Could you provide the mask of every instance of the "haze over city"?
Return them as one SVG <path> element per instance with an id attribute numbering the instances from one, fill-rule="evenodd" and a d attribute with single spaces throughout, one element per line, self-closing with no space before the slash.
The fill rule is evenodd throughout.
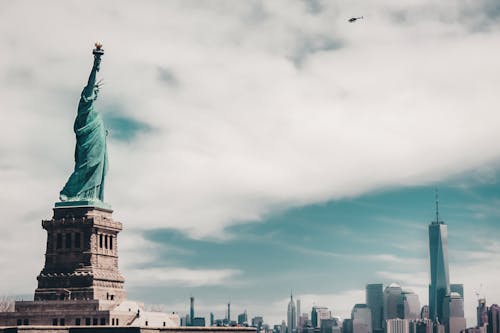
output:
<path id="1" fill-rule="evenodd" d="M 122 223 L 119 266 L 125 278 L 128 296 L 182 315 L 189 313 L 189 296 L 196 296 L 197 315 L 223 317 L 229 301 L 235 315 L 247 310 L 249 317 L 262 316 L 267 324 L 280 324 L 286 318 L 291 289 L 306 313 L 314 304 L 328 306 L 334 315 L 348 318 L 355 303 L 364 303 L 366 283 L 396 283 L 417 293 L 422 305 L 428 304 L 429 266 L 428 224 L 435 218 L 434 188 L 439 188 L 441 218 L 447 223 L 450 282 L 464 284 L 466 326 L 474 326 L 478 293 L 490 303 L 500 302 L 497 278 L 500 274 L 499 210 L 500 120 L 498 96 L 500 85 L 500 7 L 494 0 L 464 1 L 262 1 L 181 1 L 160 2 L 96 1 L 0 2 L 0 108 L 4 125 L 0 134 L 0 198 L 3 215 L 0 230 L 1 295 L 30 298 L 44 260 L 45 236 L 39 220 L 49 218 L 60 191 L 73 167 L 74 135 L 72 128 L 79 96 L 91 63 L 89 49 L 100 40 L 106 49 L 100 74 L 105 83 L 96 106 L 109 130 L 108 144 L 110 168 L 105 200 L 114 208 L 114 218 Z M 364 17 L 351 23 L 350 17 Z"/>

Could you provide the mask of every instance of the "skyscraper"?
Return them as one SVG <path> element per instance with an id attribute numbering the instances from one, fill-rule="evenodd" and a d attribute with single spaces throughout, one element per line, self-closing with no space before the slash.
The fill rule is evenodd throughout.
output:
<path id="1" fill-rule="evenodd" d="M 448 265 L 447 236 L 447 227 L 445 223 L 439 220 L 439 215 L 438 196 L 436 190 L 436 221 L 431 222 L 429 226 L 429 238 L 430 260 L 430 264 L 431 282 L 429 288 L 429 309 L 430 319 L 434 320 L 443 318 L 443 312 L 444 298 L 450 294 L 450 289 Z"/>
<path id="2" fill-rule="evenodd" d="M 488 312 L 488 323 L 487 332 L 490 333 L 500 333 L 500 306 L 496 304 L 494 304 L 489 307 Z"/>
<path id="3" fill-rule="evenodd" d="M 444 300 L 443 313 L 443 321 L 446 326 L 446 333 L 459 333 L 466 328 L 466 321 L 464 317 L 464 306 L 463 299 L 461 295 L 455 292 L 451 292 L 450 294 L 445 296 Z"/>
<path id="4" fill-rule="evenodd" d="M 288 305 L 287 316 L 287 321 L 288 333 L 293 333 L 296 329 L 297 320 L 295 303 L 293 299 L 293 295 L 291 293 L 290 297 L 290 301 Z"/>
<path id="5" fill-rule="evenodd" d="M 384 301 L 383 284 L 366 284 L 366 302 L 372 313 L 372 328 L 374 333 L 379 333 L 383 332 L 383 314 L 384 316 L 383 307 Z"/>
<path id="6" fill-rule="evenodd" d="M 372 316 L 370 308 L 365 304 L 356 304 L 353 309 L 351 313 L 352 327 L 352 333 L 372 333 Z"/>
<path id="7" fill-rule="evenodd" d="M 187 324 L 193 327 L 192 322 L 195 317 L 194 316 L 194 298 L 192 295 L 190 298 L 190 319 L 192 321 Z"/>
<path id="8" fill-rule="evenodd" d="M 243 325 L 248 324 L 248 319 L 247 312 L 245 309 L 244 313 L 238 315 L 238 319 L 237 323 L 240 325 Z"/>
<path id="9" fill-rule="evenodd" d="M 311 321 L 313 328 L 317 328 L 321 326 L 321 321 L 325 319 L 330 319 L 331 317 L 331 313 L 328 309 L 327 307 L 317 306 L 313 306 L 311 314 Z"/>
<path id="10" fill-rule="evenodd" d="M 413 292 L 408 290 L 404 290 L 401 295 L 401 300 L 398 306 L 399 318 L 406 319 L 418 319 L 420 316 L 421 309 L 418 295 Z"/>
<path id="11" fill-rule="evenodd" d="M 401 286 L 395 283 L 393 283 L 386 287 L 384 291 L 384 308 L 383 306 L 384 314 L 384 320 L 400 318 L 402 320 L 402 316 L 400 315 L 400 311 L 402 299 L 402 294 L 403 292 Z"/>
<path id="12" fill-rule="evenodd" d="M 300 327 L 301 308 L 301 303 L 300 299 L 297 299 L 297 312 L 296 310 L 297 323 L 296 327 Z"/>
<path id="13" fill-rule="evenodd" d="M 477 327 L 481 327 L 485 325 L 484 324 L 488 323 L 488 309 L 486 305 L 486 299 L 484 298 L 480 298 L 479 300 L 478 298 L 477 315 Z"/>
<path id="14" fill-rule="evenodd" d="M 409 333 L 409 323 L 410 321 L 406 319 L 388 319 L 386 322 L 386 333 Z"/>

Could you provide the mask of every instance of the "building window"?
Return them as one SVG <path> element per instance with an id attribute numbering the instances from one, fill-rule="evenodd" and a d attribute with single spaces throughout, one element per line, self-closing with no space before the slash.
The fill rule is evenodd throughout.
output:
<path id="1" fill-rule="evenodd" d="M 97 318 L 93 318 L 93 325 L 98 325 L 98 319 Z"/>
<path id="2" fill-rule="evenodd" d="M 115 325 L 115 320 L 116 319 L 112 318 L 112 325 Z"/>
<path id="3" fill-rule="evenodd" d="M 145 321 L 145 326 L 148 326 L 148 321 Z"/>
<path id="4" fill-rule="evenodd" d="M 163 322 L 163 326 L 165 327 L 166 326 L 166 322 Z"/>
<path id="5" fill-rule="evenodd" d="M 91 323 L 91 319 L 89 318 L 85 318 L 85 325 L 89 326 Z"/>
<path id="6" fill-rule="evenodd" d="M 81 237 L 80 233 L 75 233 L 75 248 L 78 248 L 79 249 L 81 245 Z"/>
<path id="7" fill-rule="evenodd" d="M 113 250 L 113 238 L 111 235 L 109 238 L 109 246 L 110 250 Z"/>
<path id="8" fill-rule="evenodd" d="M 59 323 L 60 321 L 60 326 L 65 326 L 65 319 L 64 318 L 60 318 Z"/>
<path id="9" fill-rule="evenodd" d="M 75 320 L 75 324 L 76 326 L 80 326 L 81 324 L 81 319 L 80 318 L 76 318 Z"/>
<path id="10" fill-rule="evenodd" d="M 56 249 L 61 249 L 62 247 L 62 234 L 58 233 L 56 237 Z"/>
<path id="11" fill-rule="evenodd" d="M 65 245 L 66 249 L 70 249 L 71 248 L 72 238 L 72 234 L 70 233 L 66 233 L 65 241 Z"/>
<path id="12" fill-rule="evenodd" d="M 105 248 L 108 249 L 108 235 L 105 235 Z"/>
<path id="13" fill-rule="evenodd" d="M 102 248 L 103 246 L 103 236 L 101 233 L 99 236 L 99 247 Z"/>
<path id="14" fill-rule="evenodd" d="M 119 320 L 117 317 L 115 322 L 117 326 L 118 324 L 119 326 Z"/>
<path id="15" fill-rule="evenodd" d="M 52 326 L 57 326 L 58 325 L 58 321 L 57 318 L 53 318 L 55 319 L 52 319 Z"/>
<path id="16" fill-rule="evenodd" d="M 17 326 L 23 325 L 22 324 L 22 320 L 21 319 L 17 319 Z"/>
<path id="17" fill-rule="evenodd" d="M 101 318 L 100 321 L 100 325 L 106 325 L 106 318 Z"/>
<path id="18" fill-rule="evenodd" d="M 24 319 L 23 324 L 24 325 L 29 325 L 29 319 Z"/>

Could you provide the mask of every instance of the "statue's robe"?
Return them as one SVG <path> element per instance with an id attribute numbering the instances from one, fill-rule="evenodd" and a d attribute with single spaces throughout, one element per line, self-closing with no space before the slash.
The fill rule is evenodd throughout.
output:
<path id="1" fill-rule="evenodd" d="M 107 171 L 108 163 L 106 141 L 106 130 L 100 114 L 94 109 L 93 104 L 95 99 L 94 90 L 94 82 L 89 82 L 88 86 L 84 88 L 81 97 L 78 108 L 78 113 L 74 125 L 74 131 L 76 135 L 75 162 L 75 166 L 74 170 L 60 194 L 61 201 L 76 200 L 88 200 L 97 199 L 103 202 L 104 186 L 104 182 Z"/>

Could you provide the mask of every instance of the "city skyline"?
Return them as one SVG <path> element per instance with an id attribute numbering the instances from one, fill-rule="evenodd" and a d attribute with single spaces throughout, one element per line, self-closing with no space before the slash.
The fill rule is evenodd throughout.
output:
<path id="1" fill-rule="evenodd" d="M 193 2 L 189 1 L 104 3 L 91 0 L 84 3 L 56 1 L 51 5 L 24 2 L 0 3 L 0 44 L 4 54 L 0 63 L 0 98 L 4 127 L 0 134 L 0 200 L 4 214 L 0 226 L 0 264 L 4 267 L 0 295 L 31 297 L 44 259 L 45 238 L 39 221 L 50 216 L 51 208 L 73 167 L 74 135 L 72 128 L 79 95 L 90 65 L 88 49 L 101 40 L 107 49 L 101 73 L 105 83 L 97 106 L 107 127 L 110 171 L 105 196 L 125 230 L 120 235 L 120 267 L 129 297 L 184 314 L 189 313 L 189 296 L 196 297 L 196 313 L 208 319 L 210 311 L 221 319 L 230 301 L 232 318 L 248 309 L 249 318 L 259 315 L 269 324 L 284 321 L 291 288 L 304 313 L 315 304 L 327 306 L 334 314 L 348 318 L 354 305 L 365 302 L 365 284 L 395 282 L 417 293 L 421 304 L 428 304 L 429 278 L 428 225 L 434 218 L 434 188 L 440 188 L 441 216 L 448 226 L 449 284 L 462 284 L 468 327 L 475 321 L 476 291 L 485 296 L 489 304 L 500 302 L 496 278 L 500 273 L 500 244 L 498 237 L 500 190 L 500 115 L 498 111 L 500 10 L 493 0 L 472 2 L 432 1 L 334 2 L 307 0 Z M 350 23 L 349 17 L 365 17 Z"/>

